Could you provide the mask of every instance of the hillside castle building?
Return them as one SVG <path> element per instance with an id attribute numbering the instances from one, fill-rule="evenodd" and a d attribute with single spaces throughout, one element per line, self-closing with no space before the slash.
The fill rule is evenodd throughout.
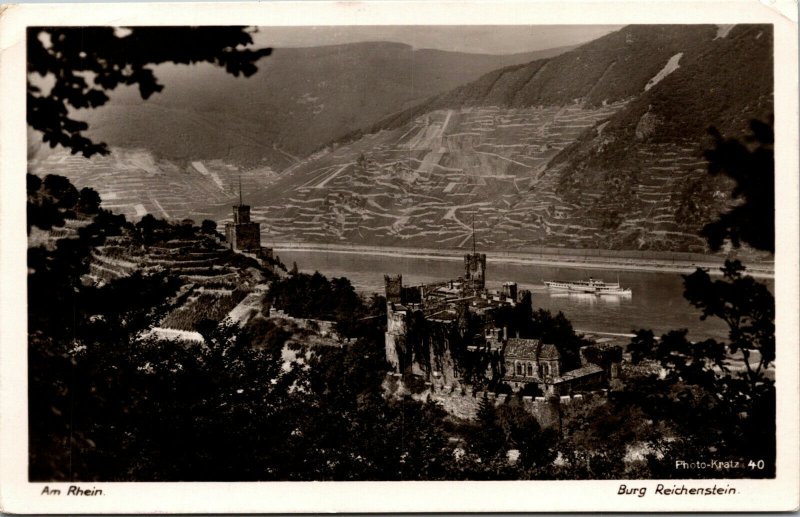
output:
<path id="1" fill-rule="evenodd" d="M 231 249 L 241 251 L 256 251 L 261 249 L 260 234 L 260 223 L 250 221 L 250 206 L 244 204 L 240 202 L 240 204 L 233 206 L 233 223 L 227 223 L 225 228 L 226 240 Z"/>
<path id="2" fill-rule="evenodd" d="M 492 291 L 485 288 L 487 266 L 486 255 L 476 252 L 464 255 L 464 275 L 451 281 L 404 287 L 401 275 L 384 277 L 387 303 L 387 329 L 385 335 L 385 356 L 394 373 L 419 376 L 435 385 L 454 387 L 470 384 L 464 376 L 465 365 L 487 379 L 507 383 L 515 392 L 533 384 L 545 395 L 565 395 L 602 388 L 618 374 L 622 349 L 605 349 L 599 346 L 583 347 L 580 351 L 580 367 L 568 367 L 557 343 L 544 343 L 540 340 L 510 336 L 507 328 L 496 328 L 493 316 L 498 309 L 511 310 L 530 299 L 530 291 L 519 291 L 516 282 L 505 282 L 500 290 Z"/>
<path id="3" fill-rule="evenodd" d="M 239 190 L 240 196 L 240 203 L 232 206 L 233 212 L 233 222 L 226 223 L 225 228 L 225 235 L 226 241 L 230 249 L 241 252 L 248 255 L 252 255 L 259 260 L 272 259 L 272 249 L 261 246 L 261 232 L 260 223 L 251 221 L 250 214 L 251 207 L 243 203 L 241 184 L 240 180 Z"/>

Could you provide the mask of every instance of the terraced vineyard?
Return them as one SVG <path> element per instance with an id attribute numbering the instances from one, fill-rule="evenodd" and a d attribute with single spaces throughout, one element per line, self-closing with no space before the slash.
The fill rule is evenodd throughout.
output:
<path id="1" fill-rule="evenodd" d="M 248 267 L 249 259 L 221 246 L 213 246 L 211 240 L 177 239 L 144 248 L 132 246 L 125 236 L 112 238 L 103 246 L 97 247 L 92 254 L 89 279 L 98 283 L 126 276 L 136 271 L 153 271 L 166 270 L 184 282 L 179 294 L 167 304 L 171 309 L 161 321 L 157 329 L 169 329 L 177 331 L 194 331 L 196 324 L 205 319 L 219 323 L 230 314 L 232 319 L 241 322 L 246 320 L 260 309 L 261 292 L 256 288 L 265 278 L 254 269 Z M 244 307 L 238 307 L 242 301 L 248 301 Z"/>
<path id="2" fill-rule="evenodd" d="M 551 158 L 573 141 L 584 131 L 617 111 L 623 103 L 592 109 L 578 106 L 514 109 L 492 107 L 434 111 L 421 116 L 405 127 L 369 135 L 351 144 L 313 157 L 286 172 L 266 189 L 250 197 L 255 220 L 261 222 L 265 240 L 298 240 L 312 242 L 346 242 L 376 244 L 420 244 L 451 247 L 464 246 L 471 238 L 473 216 L 482 246 L 496 244 L 489 236 L 493 226 L 524 198 Z M 510 242 L 529 243 L 538 241 L 523 237 L 527 227 L 519 225 L 516 240 L 496 242 L 506 248 Z M 218 207 L 219 217 L 227 217 L 227 208 Z"/>
<path id="3" fill-rule="evenodd" d="M 147 214 L 170 220 L 193 219 L 199 222 L 203 219 L 213 217 L 208 208 L 221 203 L 230 204 L 238 199 L 239 177 L 245 192 L 252 191 L 274 180 L 277 175 L 269 167 L 242 169 L 228 164 L 221 160 L 193 161 L 183 166 L 170 161 L 156 159 L 150 152 L 114 148 L 110 156 L 87 159 L 61 151 L 49 153 L 42 157 L 34 157 L 29 162 L 29 171 L 38 175 L 57 174 L 67 177 L 77 188 L 90 187 L 98 191 L 103 201 L 102 207 L 124 215 L 130 220 L 137 220 Z"/>
<path id="4" fill-rule="evenodd" d="M 533 243 L 574 248 L 676 250 L 705 252 L 705 241 L 697 234 L 703 217 L 688 221 L 683 201 L 688 186 L 695 184 L 709 185 L 707 165 L 697 144 L 685 143 L 640 144 L 634 153 L 639 159 L 618 169 L 614 177 L 606 177 L 604 181 L 593 181 L 592 175 L 564 174 L 568 164 L 561 163 L 543 172 L 532 181 L 528 191 L 518 196 L 505 213 L 491 220 L 487 243 L 492 245 L 505 243 L 520 246 Z M 721 210 L 726 202 L 728 189 L 719 184 L 712 195 L 719 203 L 715 206 L 704 206 L 706 211 Z"/>
<path id="5" fill-rule="evenodd" d="M 237 297 L 229 291 L 219 290 L 210 290 L 201 288 L 192 293 L 184 304 L 173 311 L 164 318 L 159 326 L 163 328 L 188 331 L 193 331 L 201 320 L 210 320 L 218 323 L 223 319 L 239 304 L 246 294 L 241 292 Z"/>

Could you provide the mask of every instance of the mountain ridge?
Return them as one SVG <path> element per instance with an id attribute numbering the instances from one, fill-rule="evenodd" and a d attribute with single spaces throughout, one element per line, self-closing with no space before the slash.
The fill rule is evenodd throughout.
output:
<path id="1" fill-rule="evenodd" d="M 501 56 L 425 49 L 414 50 L 410 45 L 391 42 L 361 42 L 320 47 L 276 48 L 272 55 L 259 61 L 259 73 L 247 79 L 235 78 L 210 65 L 181 66 L 164 64 L 155 68 L 155 74 L 165 86 L 164 91 L 143 102 L 135 89 L 123 87 L 112 93 L 110 103 L 100 108 L 78 112 L 78 117 L 90 123 L 89 136 L 121 148 L 142 147 L 152 150 L 158 158 L 184 160 L 186 155 L 201 159 L 224 159 L 239 166 L 268 165 L 277 171 L 290 165 L 282 153 L 265 151 L 270 148 L 280 149 L 291 155 L 306 156 L 323 144 L 351 131 L 366 127 L 389 113 L 421 102 L 432 95 L 473 79 L 486 71 L 518 61 L 565 51 L 568 47 Z M 238 121 L 256 143 L 250 146 L 241 145 L 235 137 L 224 136 L 212 142 L 204 133 L 214 130 L 214 125 L 197 123 L 196 115 L 213 115 L 233 126 Z M 154 136 L 151 129 L 165 124 L 169 129 Z"/>

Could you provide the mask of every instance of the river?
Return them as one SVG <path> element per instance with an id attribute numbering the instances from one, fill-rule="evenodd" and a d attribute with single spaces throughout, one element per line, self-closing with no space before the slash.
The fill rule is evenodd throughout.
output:
<path id="1" fill-rule="evenodd" d="M 504 281 L 516 281 L 521 289 L 532 290 L 534 308 L 544 308 L 554 313 L 562 311 L 576 329 L 599 332 L 628 333 L 635 329 L 652 329 L 658 336 L 669 330 L 685 328 L 689 330 L 689 338 L 696 341 L 708 338 L 726 339 L 728 327 L 716 318 L 701 322 L 698 312 L 683 297 L 682 276 L 676 273 L 637 271 L 623 271 L 596 269 L 586 270 L 579 267 L 557 267 L 494 262 L 488 259 L 486 276 L 488 289 L 498 289 Z M 463 273 L 463 259 L 456 257 L 427 258 L 344 253 L 332 251 L 303 251 L 280 249 L 275 252 L 289 268 L 295 261 L 300 272 L 311 273 L 317 271 L 329 277 L 348 277 L 359 292 L 384 294 L 384 274 L 402 274 L 405 286 L 457 278 Z M 581 295 L 550 292 L 541 284 L 545 280 L 585 280 L 590 276 L 610 281 L 619 281 L 623 287 L 632 288 L 632 297 Z M 763 280 L 774 293 L 774 279 Z"/>

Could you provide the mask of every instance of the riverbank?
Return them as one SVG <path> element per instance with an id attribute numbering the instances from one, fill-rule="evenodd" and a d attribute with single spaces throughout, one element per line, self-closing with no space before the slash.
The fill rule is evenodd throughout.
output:
<path id="1" fill-rule="evenodd" d="M 717 256 L 701 256 L 697 254 L 684 254 L 676 253 L 671 256 L 655 259 L 629 256 L 632 252 L 602 250 L 602 256 L 595 256 L 588 254 L 591 250 L 579 255 L 566 250 L 555 249 L 535 251 L 486 251 L 487 259 L 493 262 L 520 265 L 542 265 L 546 266 L 627 271 L 644 271 L 685 274 L 693 272 L 697 267 L 707 268 L 711 274 L 722 274 L 719 270 L 724 259 Z M 381 247 L 341 244 L 327 244 L 288 242 L 276 242 L 271 245 L 278 256 L 281 251 L 295 251 L 428 259 L 461 261 L 466 250 L 460 249 L 449 249 Z M 758 278 L 774 278 L 774 264 L 769 262 L 746 262 L 748 274 Z"/>

